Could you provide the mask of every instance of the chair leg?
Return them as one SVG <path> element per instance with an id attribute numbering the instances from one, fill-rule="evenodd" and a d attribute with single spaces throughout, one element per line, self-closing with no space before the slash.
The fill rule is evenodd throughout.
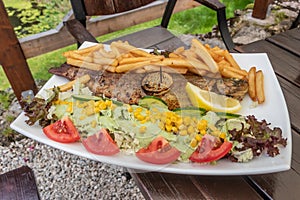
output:
<path id="1" fill-rule="evenodd" d="M 228 28 L 226 17 L 226 11 L 225 13 L 226 8 L 224 4 L 217 0 L 194 0 L 199 3 L 217 12 L 217 16 L 218 24 L 222 39 L 225 44 L 225 45 L 228 50 L 232 50 L 234 47 L 235 46 L 232 39 L 230 34 Z"/>
<path id="2" fill-rule="evenodd" d="M 169 21 L 173 11 L 176 3 L 178 1 L 176 0 L 169 0 L 168 2 L 165 10 L 163 16 L 161 23 L 161 26 L 165 28 L 169 27 L 168 26 Z"/>
<path id="3" fill-rule="evenodd" d="M 221 35 L 222 38 L 225 45 L 228 50 L 232 50 L 233 49 L 235 45 L 234 44 L 231 36 L 228 29 L 228 25 L 226 19 L 226 17 L 225 8 L 217 10 L 217 16 L 218 24 Z"/>
<path id="4" fill-rule="evenodd" d="M 294 22 L 292 24 L 290 28 L 291 29 L 296 28 L 300 23 L 300 10 L 298 14 L 298 15 Z"/>
<path id="5" fill-rule="evenodd" d="M 69 20 L 65 22 L 64 23 L 68 30 L 71 34 L 78 42 L 78 46 L 79 46 L 85 41 L 93 42 L 98 43 L 98 42 L 92 34 L 87 31 L 87 30 L 78 20 L 74 19 L 73 20 Z"/>

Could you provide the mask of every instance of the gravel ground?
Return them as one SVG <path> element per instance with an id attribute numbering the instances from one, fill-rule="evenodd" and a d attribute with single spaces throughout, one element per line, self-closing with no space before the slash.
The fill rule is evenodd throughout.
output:
<path id="1" fill-rule="evenodd" d="M 15 99 L 12 90 L 5 91 L 9 97 L 7 101 L 10 105 L 9 107 L 4 106 L 3 101 L 0 105 L 0 174 L 4 173 L 22 166 L 26 165 L 33 169 L 41 199 L 144 199 L 144 198 L 133 180 L 127 172 L 125 168 L 105 164 L 93 161 L 67 153 L 37 142 L 11 131 L 8 127 L 13 118 L 17 116 L 20 112 L 20 107 Z M 290 22 L 297 14 L 293 9 L 299 10 L 299 1 L 275 1 L 276 5 L 281 5 L 288 9 L 284 12 L 289 12 L 289 18 L 285 18 L 280 24 L 274 24 L 275 20 L 271 18 L 268 20 L 269 24 L 261 24 L 261 26 L 256 26 L 249 30 L 249 12 L 237 14 L 243 17 L 231 21 L 234 27 L 238 27 L 236 31 L 230 30 L 235 32 L 234 37 L 235 42 L 241 44 L 251 42 L 281 31 L 288 26 Z M 202 35 L 185 35 L 181 36 L 182 40 L 187 43 L 194 37 L 200 38 L 203 41 L 212 45 L 221 45 L 217 31 L 211 33 Z M 252 25 L 261 23 L 263 21 L 251 21 Z M 267 26 L 268 30 L 262 28 Z M 11 135 L 8 137 L 3 135 Z M 251 36 L 251 38 L 245 36 Z"/>
<path id="2" fill-rule="evenodd" d="M 67 153 L 63 151 L 55 149 L 43 144 L 34 141 L 28 138 L 12 143 L 9 147 L 4 147 L 0 146 L 0 173 L 7 172 L 23 165 L 26 165 L 33 169 L 35 175 L 39 193 L 42 199 L 131 199 L 144 199 L 138 188 L 133 180 L 129 175 L 124 168 L 93 161 Z"/>

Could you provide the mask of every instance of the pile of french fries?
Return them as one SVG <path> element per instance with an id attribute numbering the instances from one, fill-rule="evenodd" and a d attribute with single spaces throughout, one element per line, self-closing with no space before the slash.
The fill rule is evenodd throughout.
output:
<path id="1" fill-rule="evenodd" d="M 216 46 L 212 48 L 208 45 L 203 45 L 198 39 L 193 39 L 191 43 L 191 47 L 188 49 L 181 47 L 170 53 L 168 57 L 164 57 L 163 55 L 155 55 L 131 45 L 127 42 L 117 41 L 111 43 L 108 51 L 103 44 L 97 44 L 91 47 L 77 50 L 68 51 L 62 54 L 66 57 L 68 64 L 79 67 L 95 70 L 104 70 L 115 73 L 125 73 L 129 71 L 132 71 L 136 73 L 142 73 L 161 70 L 165 72 L 174 72 L 182 74 L 189 72 L 199 75 L 216 77 L 221 75 L 221 77 L 243 79 L 248 80 L 249 84 L 249 95 L 251 99 L 260 103 L 264 103 L 263 74 L 261 70 L 256 72 L 256 67 L 251 68 L 248 72 L 240 67 L 229 52 Z"/>
<path id="2" fill-rule="evenodd" d="M 250 97 L 253 101 L 257 101 L 260 104 L 264 102 L 265 101 L 264 86 L 264 76 L 262 70 L 259 70 L 257 71 L 255 66 L 254 66 L 252 67 L 251 67 L 248 73 L 248 83 L 249 87 L 248 88 L 248 93 Z"/>

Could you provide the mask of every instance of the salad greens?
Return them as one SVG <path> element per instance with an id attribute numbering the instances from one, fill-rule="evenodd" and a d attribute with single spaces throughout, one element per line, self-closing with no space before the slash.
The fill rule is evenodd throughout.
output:
<path id="1" fill-rule="evenodd" d="M 58 88 L 47 90 L 45 97 L 39 96 L 32 99 L 25 99 L 22 101 L 24 108 L 25 114 L 29 119 L 25 122 L 32 126 L 37 122 L 44 127 L 66 116 L 70 117 L 76 127 L 81 134 L 81 138 L 85 138 L 97 132 L 102 128 L 108 129 L 113 139 L 121 150 L 129 154 L 133 154 L 141 148 L 147 147 L 157 136 L 161 136 L 167 140 L 173 148 L 174 146 L 181 152 L 180 161 L 188 161 L 189 157 L 197 148 L 203 136 L 207 134 L 214 136 L 221 143 L 228 141 L 232 142 L 233 146 L 227 157 L 234 162 L 247 162 L 260 155 L 265 152 L 272 157 L 280 154 L 278 146 L 287 146 L 287 139 L 282 137 L 282 133 L 280 128 L 276 127 L 272 129 L 268 123 L 264 120 L 260 121 L 253 116 L 242 116 L 234 114 L 218 113 L 196 109 L 195 112 L 185 112 L 184 108 L 183 110 L 170 111 L 166 106 L 157 107 L 149 105 L 130 105 L 115 101 L 105 98 L 93 96 L 90 90 L 79 82 L 75 82 L 72 91 L 60 92 Z M 150 103 L 156 106 L 160 104 Z M 200 113 L 197 117 L 194 113 Z M 155 97 L 151 102 L 155 101 Z M 191 113 L 190 117 L 187 113 Z"/>

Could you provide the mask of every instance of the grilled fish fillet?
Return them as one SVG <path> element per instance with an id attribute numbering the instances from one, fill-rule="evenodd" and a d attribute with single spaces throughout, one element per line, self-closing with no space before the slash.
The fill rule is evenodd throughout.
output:
<path id="1" fill-rule="evenodd" d="M 155 93 L 150 94 L 141 87 L 143 78 L 148 74 L 142 73 L 128 73 L 122 74 L 116 73 L 112 73 L 105 71 L 97 71 L 80 68 L 64 64 L 58 68 L 51 68 L 49 72 L 56 75 L 65 77 L 70 80 L 73 80 L 86 74 L 89 74 L 91 78 L 87 85 L 92 92 L 97 96 L 105 96 L 129 104 L 137 104 L 141 98 L 147 95 L 155 95 Z M 189 82 L 203 89 L 207 90 L 235 98 L 235 99 L 242 100 L 248 91 L 248 83 L 244 80 L 201 77 L 194 74 L 187 74 L 183 75 L 173 73 L 169 75 L 172 76 L 173 83 L 168 92 L 163 94 L 156 95 L 164 100 L 168 105 L 170 110 L 180 107 L 192 106 L 188 98 L 185 89 L 186 82 Z"/>

